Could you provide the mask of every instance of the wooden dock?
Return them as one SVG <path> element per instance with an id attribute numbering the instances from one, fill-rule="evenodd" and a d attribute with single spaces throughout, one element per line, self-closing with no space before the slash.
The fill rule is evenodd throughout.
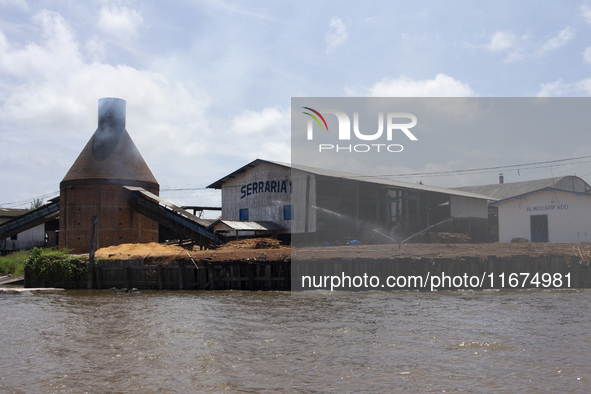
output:
<path id="1" fill-rule="evenodd" d="M 0 285 L 12 284 L 16 284 L 20 282 L 24 282 L 25 275 L 19 275 L 19 276 L 9 277 L 0 277 Z"/>

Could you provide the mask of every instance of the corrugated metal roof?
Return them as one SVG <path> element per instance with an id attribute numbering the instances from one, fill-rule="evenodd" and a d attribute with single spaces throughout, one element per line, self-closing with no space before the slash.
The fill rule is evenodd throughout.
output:
<path id="1" fill-rule="evenodd" d="M 0 218 L 12 218 L 17 217 L 23 215 L 30 211 L 27 209 L 18 209 L 0 208 Z"/>
<path id="2" fill-rule="evenodd" d="M 236 174 L 247 171 L 252 168 L 261 163 L 268 163 L 316 175 L 364 182 L 414 190 L 439 193 L 489 200 L 497 200 L 493 198 L 475 192 L 431 186 L 417 184 L 372 176 L 354 174 L 305 166 L 259 159 L 257 159 L 226 176 L 206 187 L 220 190 L 223 184 L 236 176 Z"/>
<path id="3" fill-rule="evenodd" d="M 267 221 L 241 221 L 221 220 L 217 220 L 210 225 L 209 225 L 208 229 L 212 228 L 219 224 L 223 224 L 232 230 L 236 231 L 269 231 L 284 230 L 284 228 L 273 222 Z"/>
<path id="4" fill-rule="evenodd" d="M 566 190 L 549 187 L 541 189 L 532 191 L 518 195 L 513 196 L 502 200 L 495 201 L 490 205 L 499 205 L 512 200 L 523 198 L 540 193 L 548 191 L 555 191 L 574 194 L 580 196 L 586 196 L 591 197 L 591 193 L 579 192 L 570 190 Z"/>
<path id="5" fill-rule="evenodd" d="M 551 188 L 581 192 L 587 192 L 591 190 L 591 186 L 582 179 L 575 176 L 562 176 L 564 177 L 551 178 L 536 180 L 498 184 L 459 187 L 454 189 L 462 191 L 475 193 L 491 197 L 493 199 L 502 200 L 539 190 Z"/>
<path id="6" fill-rule="evenodd" d="M 206 187 L 208 188 L 221 189 L 223 184 L 234 178 L 237 174 L 245 172 L 259 164 L 264 162 L 282 166 L 287 168 L 291 168 L 290 164 L 275 162 L 260 159 L 256 159 L 251 162 L 218 180 Z"/>

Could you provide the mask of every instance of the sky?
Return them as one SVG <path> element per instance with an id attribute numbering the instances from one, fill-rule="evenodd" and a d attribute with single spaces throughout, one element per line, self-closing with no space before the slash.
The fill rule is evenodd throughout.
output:
<path id="1" fill-rule="evenodd" d="M 292 99 L 291 146 L 293 164 L 441 187 L 470 186 L 497 183 L 499 173 L 509 182 L 549 178 L 587 171 L 588 176 L 591 163 L 588 146 L 591 139 L 588 132 L 591 121 L 591 98 L 587 97 L 336 97 L 324 98 L 307 97 Z"/>
<path id="2" fill-rule="evenodd" d="M 178 205 L 221 205 L 220 192 L 205 187 L 256 158 L 290 162 L 290 103 L 292 97 L 583 97 L 591 96 L 591 2 L 510 1 L 364 1 L 299 2 L 210 0 L 166 1 L 55 1 L 0 0 L 0 207 L 27 208 L 34 198 L 50 198 L 58 195 L 59 184 L 97 127 L 98 98 L 117 97 L 127 100 L 127 130 L 161 186 L 161 196 Z M 544 129 L 535 135 L 503 134 L 509 145 L 534 146 L 525 153 L 495 154 L 483 144 L 476 130 L 471 143 L 460 146 L 451 137 L 441 150 L 403 166 L 393 166 L 392 172 L 424 172 L 501 166 L 591 155 L 591 138 L 587 130 L 557 130 Z M 506 182 L 575 174 L 591 182 L 591 164 L 585 162 L 534 170 L 506 171 Z M 441 186 L 496 183 L 497 172 L 443 179 L 423 177 L 421 182 Z"/>

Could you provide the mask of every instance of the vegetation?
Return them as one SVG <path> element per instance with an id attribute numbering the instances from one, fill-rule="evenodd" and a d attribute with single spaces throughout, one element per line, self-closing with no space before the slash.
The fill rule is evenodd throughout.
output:
<path id="1" fill-rule="evenodd" d="M 38 208 L 44 205 L 44 200 L 41 198 L 36 198 L 31 202 L 29 210 L 33 210 Z"/>
<path id="2" fill-rule="evenodd" d="M 18 251 L 5 256 L 0 257 L 0 275 L 9 275 L 16 276 L 24 274 L 24 269 L 25 261 L 31 252 L 32 251 Z"/>
<path id="3" fill-rule="evenodd" d="M 54 249 L 46 249 L 34 248 L 30 255 L 25 261 L 25 267 L 27 274 L 33 281 L 55 279 L 53 280 L 68 282 L 73 284 L 81 275 L 86 275 L 88 267 L 83 256 L 69 255 L 68 251 L 61 251 Z"/>

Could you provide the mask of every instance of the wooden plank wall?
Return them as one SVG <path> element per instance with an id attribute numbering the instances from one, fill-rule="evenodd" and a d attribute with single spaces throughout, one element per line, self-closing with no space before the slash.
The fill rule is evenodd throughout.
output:
<path id="1" fill-rule="evenodd" d="M 101 260 L 95 270 L 94 288 L 103 289 L 112 288 L 170 290 L 302 290 L 299 283 L 292 283 L 291 278 L 300 278 L 305 275 L 332 275 L 343 272 L 350 276 L 378 275 L 382 278 L 404 276 L 419 275 L 423 277 L 432 276 L 476 276 L 480 277 L 494 273 L 495 277 L 493 288 L 501 288 L 498 274 L 504 273 L 506 284 L 511 273 L 557 273 L 563 275 L 570 273 L 570 288 L 591 288 L 591 264 L 576 257 L 550 256 L 533 257 L 529 256 L 496 257 L 490 256 L 484 260 L 470 255 L 459 259 L 419 259 L 409 258 L 387 259 L 330 259 L 314 261 L 299 261 L 292 265 L 291 261 L 194 262 L 190 260 L 173 261 L 168 265 L 143 265 L 143 260 Z M 49 280 L 34 282 L 25 274 L 25 287 L 45 287 L 86 288 L 86 276 L 72 283 L 64 283 L 60 278 L 54 277 Z M 480 289 L 491 289 L 488 278 Z M 525 288 L 535 287 L 530 283 L 525 283 Z M 443 286 L 438 290 L 454 288 Z M 512 288 L 505 284 L 504 289 Z"/>
<path id="2" fill-rule="evenodd" d="M 168 265 L 143 265 L 143 260 L 103 260 L 98 263 L 95 269 L 94 288 L 99 289 L 108 289 L 112 288 L 125 289 L 182 290 L 280 290 L 291 290 L 290 261 L 234 262 L 194 262 L 190 260 L 173 261 Z M 86 278 L 80 278 L 73 283 L 67 283 L 57 278 L 48 281 L 36 282 L 27 279 L 24 287 L 41 287 L 86 288 Z"/>

